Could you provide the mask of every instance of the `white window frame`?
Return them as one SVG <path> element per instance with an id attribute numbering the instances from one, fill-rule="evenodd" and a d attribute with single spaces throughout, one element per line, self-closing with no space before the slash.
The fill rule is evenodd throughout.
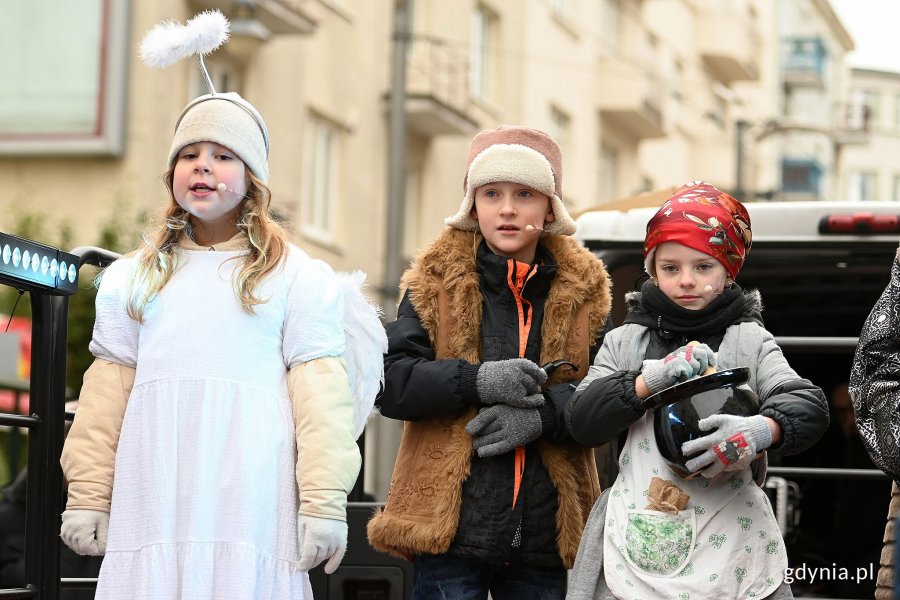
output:
<path id="1" fill-rule="evenodd" d="M 681 60 L 675 56 L 670 56 L 668 64 L 669 69 L 668 80 L 671 98 L 680 103 L 684 97 L 682 91 L 684 84 L 684 66 Z"/>
<path id="2" fill-rule="evenodd" d="M 896 132 L 900 132 L 900 94 L 895 94 L 893 99 L 894 101 L 894 117 L 893 130 Z"/>
<path id="3" fill-rule="evenodd" d="M 420 245 L 418 240 L 420 231 L 421 201 L 421 194 L 420 194 L 423 171 L 421 167 L 408 166 L 405 184 L 405 208 L 404 235 L 404 256 L 407 260 L 412 259 Z"/>
<path id="4" fill-rule="evenodd" d="M 564 111 L 557 106 L 551 104 L 550 109 L 550 120 L 551 126 L 548 132 L 553 139 L 557 142 L 565 156 L 569 146 L 572 120 L 568 113 Z"/>
<path id="5" fill-rule="evenodd" d="M 616 147 L 601 142 L 598 159 L 597 182 L 597 201 L 601 203 L 610 202 L 616 199 L 617 174 L 619 162 L 619 153 Z"/>
<path id="6" fill-rule="evenodd" d="M 571 19 L 577 14 L 576 0 L 550 0 L 550 4 L 552 13 L 557 16 L 566 19 Z"/>
<path id="7" fill-rule="evenodd" d="M 601 25 L 601 42 L 604 50 L 610 53 L 614 53 L 618 51 L 620 32 L 620 16 L 622 11 L 621 0 L 603 0 L 602 4 Z"/>
<path id="8" fill-rule="evenodd" d="M 470 36 L 470 47 L 469 92 L 472 99 L 485 100 L 489 98 L 491 91 L 492 62 L 491 58 L 496 28 L 497 17 L 482 5 L 477 4 L 471 13 Z"/>
<path id="9" fill-rule="evenodd" d="M 6 58 L 6 67 L 0 66 L 0 74 L 9 93 L 6 98 L 0 90 L 0 110 L 7 115 L 10 123 L 47 122 L 47 118 L 64 114 L 57 108 L 77 97 L 82 103 L 92 94 L 91 108 L 73 116 L 73 120 L 84 119 L 83 125 L 60 123 L 59 130 L 50 126 L 42 130 L 4 128 L 0 121 L 0 156 L 45 156 L 68 155 L 95 156 L 122 156 L 125 146 L 125 113 L 128 64 L 133 52 L 129 39 L 131 23 L 129 0 L 80 0 L 76 2 L 9 2 L 0 27 L 0 50 Z M 81 16 L 92 9 L 99 20 L 96 30 L 73 27 L 67 20 L 68 11 L 77 11 Z M 93 78 L 78 80 L 78 69 L 92 74 Z M 67 79 L 61 75 L 71 73 L 73 68 L 77 70 L 67 86 Z M 41 44 L 49 50 L 31 50 L 34 44 Z M 96 38 L 90 31 L 100 32 Z M 42 98 L 39 104 L 33 98 Z"/>
<path id="10" fill-rule="evenodd" d="M 213 85 L 217 93 L 241 90 L 242 86 L 242 80 L 238 71 L 231 63 L 213 58 L 205 58 L 204 62 Z M 186 99 L 185 103 L 196 97 L 210 93 L 205 78 L 199 68 L 193 69 L 195 75 L 192 81 L 190 98 Z M 196 61 L 196 57 L 191 60 Z"/>
<path id="11" fill-rule="evenodd" d="M 873 131 L 881 127 L 881 95 L 878 90 L 873 90 L 869 89 L 861 92 L 863 106 L 868 109 L 868 114 L 864 115 L 864 119 L 869 131 Z"/>
<path id="12" fill-rule="evenodd" d="M 334 123 L 312 112 L 308 119 L 304 141 L 302 194 L 300 200 L 300 228 L 303 235 L 316 241 L 331 244 L 335 241 L 337 210 L 339 198 L 339 167 L 341 139 L 341 129 Z"/>
<path id="13" fill-rule="evenodd" d="M 878 200 L 878 174 L 874 171 L 851 171 L 848 176 L 848 192 L 847 196 L 849 201 L 857 201 Z"/>

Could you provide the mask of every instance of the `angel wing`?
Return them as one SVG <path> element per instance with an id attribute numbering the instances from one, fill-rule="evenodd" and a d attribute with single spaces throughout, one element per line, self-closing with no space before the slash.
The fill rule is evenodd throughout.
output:
<path id="1" fill-rule="evenodd" d="M 345 348 L 344 357 L 347 363 L 351 393 L 355 403 L 354 424 L 355 436 L 359 438 L 373 410 L 375 398 L 384 382 L 384 355 L 387 351 L 388 341 L 381 319 L 382 310 L 363 293 L 366 274 L 358 270 L 350 273 L 340 272 L 336 273 L 344 295 L 344 320 Z"/>

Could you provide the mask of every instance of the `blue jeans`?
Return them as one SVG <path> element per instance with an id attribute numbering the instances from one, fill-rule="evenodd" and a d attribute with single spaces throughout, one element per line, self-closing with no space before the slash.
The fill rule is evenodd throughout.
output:
<path id="1" fill-rule="evenodd" d="M 477 560 L 445 555 L 421 555 L 416 558 L 413 600 L 486 600 L 489 590 L 493 600 L 565 600 L 567 573 L 563 568 L 544 568 L 519 565 L 490 565 Z"/>

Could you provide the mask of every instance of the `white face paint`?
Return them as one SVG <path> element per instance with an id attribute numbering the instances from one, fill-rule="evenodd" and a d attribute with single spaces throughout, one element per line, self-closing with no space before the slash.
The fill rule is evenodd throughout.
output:
<path id="1" fill-rule="evenodd" d="M 179 206 L 206 225 L 218 228 L 235 226 L 240 212 L 239 208 L 247 191 L 248 185 L 247 168 L 241 159 L 227 147 L 210 142 L 199 142 L 184 147 L 178 153 L 174 167 L 172 188 L 175 199 Z"/>
<path id="2" fill-rule="evenodd" d="M 678 305 L 691 310 L 699 310 L 707 306 L 724 291 L 729 276 L 723 265 L 712 256 L 676 242 L 665 242 L 656 247 L 654 257 L 654 272 L 658 287 L 665 295 Z"/>

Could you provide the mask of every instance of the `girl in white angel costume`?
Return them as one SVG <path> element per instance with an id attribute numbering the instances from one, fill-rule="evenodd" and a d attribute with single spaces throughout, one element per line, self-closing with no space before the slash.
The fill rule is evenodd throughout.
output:
<path id="1" fill-rule="evenodd" d="M 96 595 L 97 599 L 228 599 L 312 598 L 307 571 L 322 562 L 329 573 L 337 569 L 347 545 L 346 500 L 361 463 L 356 440 L 364 427 L 379 385 L 385 338 L 377 313 L 359 291 L 362 275 L 340 276 L 293 245 L 269 212 L 267 128 L 256 108 L 235 93 L 217 93 L 212 91 L 188 104 L 177 123 L 165 180 L 171 197 L 158 224 L 150 229 L 142 246 L 104 271 L 96 302 L 96 322 L 90 348 L 96 359 L 85 375 L 79 407 L 60 460 L 69 486 L 61 533 L 64 542 L 81 554 L 105 554 Z M 200 14 L 184 26 L 164 22 L 145 36 L 141 50 L 146 63 L 162 67 L 190 53 L 209 53 L 227 37 L 228 23 L 219 12 Z"/>

